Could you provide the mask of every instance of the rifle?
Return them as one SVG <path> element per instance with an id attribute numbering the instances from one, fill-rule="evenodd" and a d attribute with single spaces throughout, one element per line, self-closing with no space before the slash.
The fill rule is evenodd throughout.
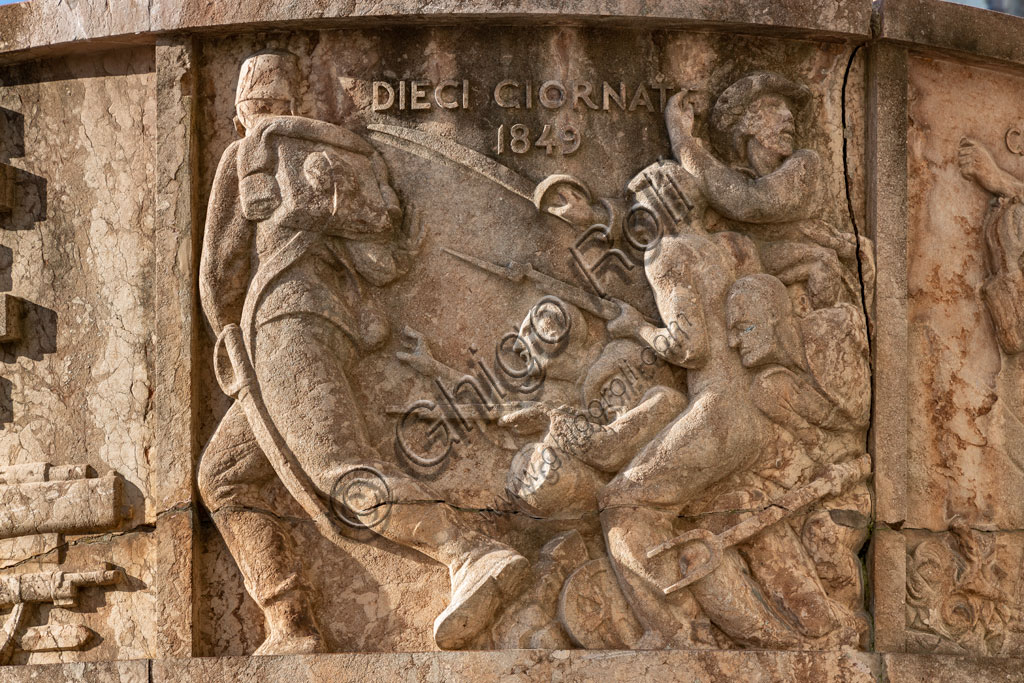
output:
<path id="1" fill-rule="evenodd" d="M 62 607 L 76 606 L 79 589 L 87 587 L 114 585 L 125 579 L 124 570 L 107 565 L 104 569 L 84 572 L 70 572 L 58 571 L 9 575 L 0 577 L 0 608 L 12 608 L 0 634 L 0 664 L 6 664 L 13 652 L 14 640 L 26 617 L 27 608 L 32 604 L 49 603 Z M 75 648 L 85 644 L 92 631 L 64 633 L 68 636 L 65 640 Z"/>
<path id="2" fill-rule="evenodd" d="M 79 588 L 87 587 L 113 585 L 118 583 L 125 578 L 124 570 L 107 568 L 102 570 L 79 572 L 69 572 L 59 571 L 19 574 L 0 577 L 0 608 L 5 608 L 24 603 L 50 603 L 62 607 L 72 607 L 76 605 Z"/>
<path id="3" fill-rule="evenodd" d="M 726 549 L 744 542 L 763 530 L 798 512 L 807 506 L 825 497 L 837 495 L 854 484 L 866 479 L 871 474 L 871 460 L 869 455 L 864 454 L 854 460 L 832 466 L 819 478 L 804 486 L 791 491 L 761 510 L 719 534 L 713 534 L 705 529 L 695 529 L 648 550 L 647 557 L 652 558 L 677 546 L 681 546 L 679 563 L 684 578 L 661 590 L 667 595 L 704 578 L 721 564 Z"/>

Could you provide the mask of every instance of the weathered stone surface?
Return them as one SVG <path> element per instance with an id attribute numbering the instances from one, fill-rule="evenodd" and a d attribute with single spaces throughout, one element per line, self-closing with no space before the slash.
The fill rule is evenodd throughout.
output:
<path id="1" fill-rule="evenodd" d="M 157 110 L 156 133 L 157 185 L 155 205 L 155 256 L 153 286 L 155 313 L 154 374 L 161 391 L 154 393 L 154 430 L 160 437 L 154 448 L 154 505 L 157 511 L 158 560 L 160 620 L 160 655 L 189 656 L 194 654 L 194 558 L 196 553 L 194 483 L 198 447 L 194 438 L 196 418 L 193 347 L 196 301 L 194 284 L 199 242 L 193 172 L 195 148 L 193 142 L 195 89 L 197 80 L 194 50 L 190 38 L 164 39 L 156 48 Z"/>
<path id="2" fill-rule="evenodd" d="M 1024 132 L 1019 20 L 923 0 L 827 2 L 435 2 L 74 4 L 36 0 L 0 11 L 0 527 L 0 657 L 14 680 L 484 679 L 1013 680 L 1022 646 L 1024 382 L 1017 367 L 1024 345 Z"/>
<path id="3" fill-rule="evenodd" d="M 977 62 L 995 60 L 1024 65 L 1024 46 L 1019 39 L 1024 22 L 1021 18 L 953 3 L 934 2 L 929 0 L 885 0 L 884 10 L 879 15 L 877 35 L 881 38 L 928 49 L 955 53 L 956 58 Z"/>
<path id="4" fill-rule="evenodd" d="M 700 642 L 786 647 L 857 645 L 866 635 L 859 559 L 869 508 L 863 452 L 869 395 L 862 291 L 873 292 L 873 262 L 860 264 L 844 186 L 842 101 L 852 87 L 844 77 L 852 51 L 830 44 L 792 46 L 751 37 L 749 51 L 776 54 L 776 67 L 805 74 L 797 80 L 748 68 L 719 38 L 682 33 L 662 39 L 642 31 L 618 31 L 610 43 L 587 29 L 508 30 L 503 43 L 485 51 L 482 31 L 426 31 L 301 33 L 244 63 L 236 88 L 231 73 L 261 45 L 248 38 L 205 45 L 199 134 L 205 183 L 212 183 L 199 288 L 218 347 L 206 344 L 221 388 L 239 398 L 231 409 L 211 386 L 202 429 L 211 436 L 199 470 L 199 489 L 268 624 L 262 653 L 289 648 L 433 647 L 494 646 L 506 636 L 486 629 L 496 606 L 461 587 L 461 563 L 488 550 L 509 611 L 519 609 L 507 571 L 531 560 L 557 529 L 576 528 L 597 560 L 602 554 L 598 523 L 604 525 L 617 564 L 685 532 L 708 526 L 721 536 L 723 556 L 686 580 L 705 588 L 670 598 L 685 615 L 676 627 L 657 613 L 678 551 L 661 554 L 659 576 L 639 576 L 627 591 L 651 591 L 637 647 Z M 426 467 L 395 434 L 404 405 L 434 396 L 433 380 L 453 385 L 477 349 L 495 348 L 510 325 L 528 340 L 540 319 L 570 315 L 576 328 L 564 359 L 554 351 L 541 405 L 489 425 L 451 456 Z M 653 263 L 621 278 L 573 273 L 573 242 L 611 206 L 616 218 L 636 200 L 658 215 L 658 196 L 667 182 L 701 205 L 689 218 L 663 216 L 695 232 L 694 245 L 668 234 L 648 250 Z M 547 452 L 567 435 L 590 374 L 602 372 L 598 355 L 640 367 L 645 347 L 689 371 L 694 388 L 717 375 L 736 391 L 694 389 L 689 397 L 667 366 L 622 406 L 623 422 L 597 417 L 600 434 L 565 452 L 566 464 L 541 475 Z M 324 501 L 338 496 L 336 480 L 352 467 L 370 468 L 396 497 L 376 533 L 449 565 L 453 578 L 451 606 L 444 608 L 444 575 L 423 558 L 380 542 L 365 545 L 340 537 Z M 351 254 L 353 279 L 362 282 L 360 323 L 334 301 L 351 295 L 293 265 L 324 239 Z M 688 520 L 676 531 L 670 521 L 650 519 L 626 534 L 646 496 L 630 469 L 686 467 L 688 485 L 654 494 Z M 288 518 L 303 514 L 266 496 L 279 477 L 320 529 L 353 557 L 349 567 L 290 558 L 288 546 L 324 543 Z M 204 561 L 199 573 L 217 577 L 208 633 L 239 647 L 259 640 L 234 609 L 222 612 L 223 572 Z M 569 284 L 514 286 L 473 268 L 477 253 L 500 263 L 515 258 Z M 323 401 L 277 389 L 280 361 L 303 377 L 326 393 L 348 417 L 344 423 L 310 419 Z M 615 88 L 599 79 L 617 57 L 609 44 L 647 51 L 646 69 Z M 404 92 L 406 79 L 435 72 L 453 82 L 424 104 Z M 700 321 L 692 351 L 658 348 L 659 334 L 672 335 L 676 321 Z M 333 597 L 378 605 L 344 624 L 331 619 Z M 759 158 L 730 133 L 748 120 L 771 150 Z M 755 514 L 742 529 L 714 501 L 730 493 Z M 350 359 L 330 370 L 320 364 L 332 352 L 315 344 L 353 346 Z M 677 288 L 693 286 L 704 298 L 692 308 L 673 309 Z M 507 82 L 454 78 L 461 72 L 493 73 L 496 50 Z M 683 164 L 655 166 L 631 182 L 637 170 L 671 148 Z M 475 158 L 481 149 L 500 159 L 495 186 Z M 566 186 L 606 202 L 561 206 Z M 335 178 L 347 166 L 361 187 L 378 187 L 368 199 Z M 696 248 L 690 277 L 651 264 L 673 264 Z M 714 441 L 730 420 L 751 430 L 729 442 Z M 735 169 L 746 164 L 767 189 L 762 199 Z M 260 348 L 298 352 L 303 359 L 245 356 Z M 597 320 L 559 303 L 535 303 L 546 293 L 564 296 Z M 324 305 L 333 324 L 316 333 L 311 311 Z M 734 62 L 731 77 L 709 69 L 712 54 Z M 542 79 L 572 66 L 572 106 L 567 85 Z M 732 591 L 747 596 L 736 612 L 714 596 Z M 439 307 L 439 295 L 465 300 L 471 290 L 476 300 L 462 307 Z M 432 143 L 456 149 L 453 165 L 428 151 Z M 542 621 L 524 630 L 527 639 L 562 628 Z M 428 539 L 466 538 L 453 554 Z M 404 572 L 429 573 L 430 581 L 406 587 Z M 546 129 L 564 140 L 530 150 Z M 763 583 L 748 585 L 742 574 L 749 561 Z M 332 122 L 367 131 L 375 147 Z M 322 64 L 355 64 L 341 78 Z M 607 287 L 631 304 L 595 297 Z M 708 413 L 685 406 L 734 402 Z M 662 333 L 642 318 L 673 320 Z M 708 458 L 722 458 L 722 468 L 702 473 Z M 728 222 L 736 237 L 710 238 Z M 452 618 L 468 636 L 446 636 Z M 539 521 L 507 514 L 521 505 Z M 694 52 L 710 55 L 702 65 L 685 61 Z M 743 118 L 762 106 L 765 123 Z M 351 597 L 333 588 L 344 574 Z M 286 335 L 260 347 L 259 334 Z M 348 218 L 341 206 L 366 206 Z M 776 607 L 760 608 L 761 590 Z M 488 520 L 470 511 L 496 509 Z M 574 296 L 566 286 L 595 292 Z"/>
<path id="5" fill-rule="evenodd" d="M 1020 529 L 1024 523 L 1024 509 L 1019 503 L 1024 493 L 1024 471 L 1020 464 L 1024 405 L 1018 397 L 1023 378 L 1014 354 L 1002 351 L 981 289 L 990 276 L 984 226 L 991 194 L 961 174 L 957 153 L 966 138 L 991 151 L 1001 165 L 1014 169 L 1019 158 L 1006 145 L 1007 130 L 1021 120 L 1018 100 L 1004 96 L 1024 83 L 1019 77 L 933 59 L 909 59 L 909 177 L 908 276 L 912 407 L 908 464 L 906 525 L 916 528 L 943 530 L 956 520 L 978 529 Z M 977 105 L 966 109 L 957 105 L 964 96 Z"/>
<path id="6" fill-rule="evenodd" d="M 298 681 L 355 681 L 369 678 L 423 683 L 448 680 L 596 681 L 611 680 L 697 680 L 717 683 L 726 681 L 795 682 L 828 680 L 840 683 L 865 683 L 878 680 L 879 663 L 872 655 L 831 653 L 645 652 L 520 651 L 499 652 L 372 654 L 342 654 L 251 658 L 229 657 L 210 659 L 166 660 L 153 663 L 153 681 L 273 681 L 285 677 Z"/>
<path id="7" fill-rule="evenodd" d="M 154 654 L 154 543 L 146 530 L 157 514 L 152 495 L 152 421 L 153 249 L 154 115 L 152 57 L 148 52 L 126 52 L 3 70 L 0 103 L 6 124 L 0 152 L 15 168 L 16 202 L 3 220 L 4 288 L 21 300 L 21 337 L 3 344 L 1 463 L 4 470 L 4 535 L 27 539 L 33 534 L 59 534 L 56 549 L 42 537 L 43 556 L 32 555 L 37 544 L 22 544 L 20 562 L 10 562 L 3 579 L 9 582 L 26 573 L 54 584 L 24 605 L 3 616 L 14 641 L 5 643 L 4 661 L 27 663 L 145 658 Z M 86 628 L 91 635 L 84 645 L 56 651 L 17 644 L 25 628 Z"/>
<path id="8" fill-rule="evenodd" d="M 143 660 L 133 661 L 89 662 L 19 667 L 5 667 L 0 674 L 0 679 L 7 683 L 146 683 L 150 680 L 150 662 Z"/>
<path id="9" fill-rule="evenodd" d="M 901 655 L 883 655 L 884 675 L 883 680 L 893 683 L 908 683 L 920 681 L 933 681 L 937 683 L 970 683 L 976 681 L 1015 683 L 1024 680 L 1024 673 L 1021 668 L 1021 660 L 1017 659 L 974 657 L 948 657 Z"/>
<path id="10" fill-rule="evenodd" d="M 425 4 L 403 0 L 382 3 L 357 0 L 335 3 L 301 2 L 283 6 L 273 3 L 238 4 L 187 2 L 130 2 L 99 6 L 91 3 L 69 4 L 53 0 L 34 0 L 30 3 L 0 9 L 0 63 L 6 53 L 86 41 L 101 45 L 114 45 L 137 41 L 153 41 L 149 33 L 253 24 L 258 27 L 274 22 L 304 21 L 312 28 L 343 24 L 356 25 L 395 18 L 410 20 L 477 21 L 498 19 L 504 22 L 531 19 L 547 22 L 588 21 L 631 23 L 642 21 L 673 26 L 701 24 L 733 27 L 743 31 L 787 30 L 868 37 L 870 33 L 871 3 L 867 0 L 846 0 L 839 2 L 808 0 L 783 4 L 761 0 L 754 2 L 710 2 L 703 0 L 644 2 L 609 2 L 602 0 L 551 3 L 523 0 L 510 3 L 499 0 L 473 3 L 445 2 Z"/>

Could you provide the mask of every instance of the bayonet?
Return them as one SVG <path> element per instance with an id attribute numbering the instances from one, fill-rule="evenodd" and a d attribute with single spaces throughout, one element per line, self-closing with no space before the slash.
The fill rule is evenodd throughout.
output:
<path id="1" fill-rule="evenodd" d="M 488 273 L 502 277 L 512 282 L 518 283 L 528 280 L 544 291 L 593 314 L 607 321 L 615 319 L 620 313 L 620 308 L 616 303 L 602 298 L 575 286 L 550 276 L 534 269 L 530 262 L 525 263 L 510 261 L 506 267 L 448 248 L 442 248 L 445 252 Z"/>

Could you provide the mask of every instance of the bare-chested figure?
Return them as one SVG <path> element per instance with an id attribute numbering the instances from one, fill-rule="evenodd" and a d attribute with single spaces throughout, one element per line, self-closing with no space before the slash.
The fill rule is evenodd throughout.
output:
<path id="1" fill-rule="evenodd" d="M 778 74 L 754 74 L 734 84 L 724 94 L 735 100 L 728 109 L 734 148 L 751 171 L 744 174 L 718 160 L 692 132 L 694 112 L 681 95 L 671 99 L 666 110 L 666 120 L 679 166 L 662 166 L 692 205 L 684 219 L 669 227 L 662 240 L 647 251 L 646 272 L 665 328 L 654 327 L 628 306 L 608 328 L 613 335 L 634 337 L 653 348 L 664 360 L 687 369 L 688 407 L 632 460 L 600 493 L 601 519 L 620 585 L 645 632 L 639 647 L 689 646 L 695 643 L 689 622 L 704 608 L 713 622 L 735 640 L 747 645 L 789 647 L 801 639 L 771 614 L 757 586 L 752 584 L 735 549 L 726 552 L 722 566 L 686 590 L 665 597 L 661 589 L 673 583 L 679 572 L 670 553 L 649 560 L 647 551 L 675 536 L 674 522 L 683 509 L 711 486 L 754 465 L 776 440 L 777 427 L 754 402 L 750 391 L 754 374 L 730 345 L 725 313 L 728 290 L 738 278 L 762 271 L 762 257 L 770 253 L 775 267 L 805 280 L 813 307 L 834 304 L 843 286 L 835 252 L 821 245 L 827 235 L 801 243 L 800 257 L 784 265 L 768 240 L 758 245 L 748 237 L 711 224 L 725 211 L 737 221 L 781 226 L 809 219 L 817 202 L 816 154 L 794 154 L 793 100 L 802 90 Z"/>

